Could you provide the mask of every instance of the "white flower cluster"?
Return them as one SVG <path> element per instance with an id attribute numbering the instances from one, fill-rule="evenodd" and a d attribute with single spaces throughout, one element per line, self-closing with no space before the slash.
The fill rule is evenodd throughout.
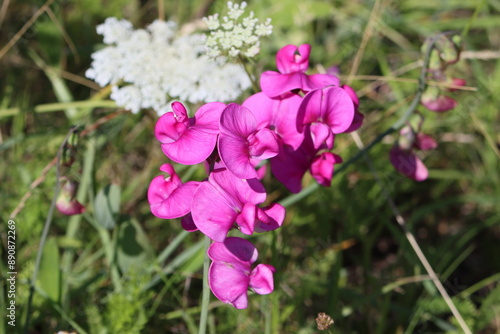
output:
<path id="1" fill-rule="evenodd" d="M 105 22 L 97 27 L 97 32 L 102 35 L 106 47 L 92 54 L 93 63 L 86 73 L 87 77 L 93 79 L 101 86 L 112 84 L 111 97 L 116 103 L 136 113 L 142 108 L 154 108 L 160 115 L 169 110 L 169 99 L 177 99 L 191 103 L 221 101 L 226 102 L 234 100 L 252 84 L 241 65 L 227 63 L 222 59 L 211 59 L 205 54 L 204 37 L 201 33 L 177 37 L 177 25 L 173 22 L 155 21 L 145 29 L 134 30 L 130 21 L 108 18 Z"/>
<path id="2" fill-rule="evenodd" d="M 227 16 L 223 16 L 221 21 L 218 13 L 211 16 L 203 18 L 203 19 L 211 33 L 206 38 L 207 54 L 212 57 L 225 56 L 235 57 L 241 54 L 249 58 L 256 56 L 260 51 L 260 37 L 271 35 L 273 27 L 269 17 L 264 23 L 260 23 L 259 19 L 255 17 L 253 10 L 247 17 L 241 18 L 245 11 L 247 3 L 243 2 L 239 5 L 230 1 L 227 2 L 228 12 Z"/>

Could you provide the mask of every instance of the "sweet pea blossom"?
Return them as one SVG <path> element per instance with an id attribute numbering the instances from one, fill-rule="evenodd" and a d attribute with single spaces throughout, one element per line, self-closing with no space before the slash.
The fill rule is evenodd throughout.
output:
<path id="1" fill-rule="evenodd" d="M 308 124 L 312 137 L 314 146 L 317 150 L 324 142 L 329 150 L 333 147 L 333 135 L 344 132 L 352 125 L 355 113 L 353 101 L 349 95 L 345 90 L 339 87 L 332 86 L 322 89 L 317 89 L 310 92 L 305 96 L 299 108 L 297 120 L 297 127 L 299 131 L 304 131 L 304 127 Z"/>
<path id="2" fill-rule="evenodd" d="M 225 303 L 233 305 L 236 309 L 245 309 L 248 305 L 248 299 L 247 292 L 250 287 L 255 293 L 263 295 L 271 293 L 274 289 L 273 274 L 276 270 L 272 265 L 259 264 L 252 270 L 252 264 L 257 260 L 258 254 L 257 249 L 247 240 L 235 237 L 228 237 L 222 242 L 216 242 L 211 245 L 208 250 L 208 255 L 213 262 L 210 266 L 208 277 L 210 288 L 216 297 Z"/>
<path id="3" fill-rule="evenodd" d="M 60 181 L 62 184 L 61 190 L 56 201 L 56 207 L 58 211 L 65 215 L 75 215 L 83 213 L 85 211 L 85 207 L 81 203 L 77 201 L 75 197 L 78 186 L 78 183 L 65 177 L 61 177 Z"/>
<path id="4" fill-rule="evenodd" d="M 285 209 L 277 203 L 263 209 L 257 206 L 266 200 L 266 193 L 263 185 L 256 179 L 242 179 L 237 177 L 227 169 L 217 169 L 210 173 L 208 180 L 202 183 L 195 192 L 193 198 L 191 212 L 194 223 L 200 231 L 215 241 L 222 242 L 235 223 L 243 234 L 251 235 L 255 231 L 260 232 L 274 230 L 281 226 L 285 215 Z"/>
<path id="5" fill-rule="evenodd" d="M 207 159 L 213 151 L 215 147 L 219 130 L 218 122 L 225 105 L 219 102 L 213 102 L 203 105 L 196 113 L 194 117 L 188 118 L 187 111 L 183 104 L 179 102 L 173 102 L 172 107 L 173 111 L 165 114 L 159 118 L 155 127 L 155 134 L 157 139 L 162 143 L 161 147 L 166 156 L 174 161 L 182 164 L 191 165 L 200 163 Z"/>
<path id="6" fill-rule="evenodd" d="M 291 91 L 298 89 L 306 92 L 332 85 L 339 85 L 339 80 L 336 76 L 328 74 L 319 74 L 309 75 L 305 74 L 309 65 L 309 58 L 311 47 L 309 44 L 303 44 L 298 47 L 294 45 L 287 45 L 280 49 L 276 56 L 276 63 L 279 72 L 269 71 L 262 73 L 260 80 L 261 90 L 270 97 L 276 97 Z"/>
<path id="7" fill-rule="evenodd" d="M 255 117 L 249 109 L 234 103 L 230 103 L 224 110 L 220 118 L 220 133 L 218 141 L 219 156 L 228 169 L 235 175 L 240 178 L 248 179 L 257 178 L 258 175 L 252 163 L 252 159 L 261 160 L 267 159 L 276 156 L 279 151 L 278 142 L 275 133 L 268 129 L 263 127 L 258 127 Z"/>
<path id="8" fill-rule="evenodd" d="M 150 205 L 151 212 L 156 216 L 160 218 L 167 219 L 179 218 L 188 214 L 191 210 L 191 201 L 196 190 L 201 182 L 191 181 L 183 184 L 182 182 L 176 173 L 172 165 L 168 164 L 165 164 L 160 167 L 160 170 L 168 174 L 168 177 L 160 176 L 153 178 L 148 189 L 148 201 Z"/>

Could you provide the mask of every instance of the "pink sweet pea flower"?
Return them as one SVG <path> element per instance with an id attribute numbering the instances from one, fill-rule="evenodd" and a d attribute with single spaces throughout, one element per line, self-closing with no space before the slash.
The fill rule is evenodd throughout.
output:
<path id="1" fill-rule="evenodd" d="M 324 152 L 314 158 L 311 164 L 310 169 L 311 174 L 316 180 L 319 184 L 326 187 L 330 186 L 333 175 L 334 169 L 334 164 L 341 163 L 343 158 L 330 152 Z"/>
<path id="2" fill-rule="evenodd" d="M 397 145 L 394 145 L 390 152 L 390 161 L 397 171 L 406 176 L 416 181 L 424 181 L 428 176 L 428 171 L 426 167 L 417 155 L 411 150 L 406 150 L 401 148 Z"/>
<path id="3" fill-rule="evenodd" d="M 439 112 L 445 112 L 454 109 L 457 105 L 457 101 L 452 98 L 448 96 L 444 95 L 440 95 L 436 98 L 435 98 L 424 96 L 422 99 L 421 103 L 428 109 L 432 111 Z"/>
<path id="4" fill-rule="evenodd" d="M 284 143 L 291 146 L 296 150 L 300 145 L 304 138 L 304 134 L 297 131 L 296 124 L 297 113 L 302 99 L 298 94 L 291 94 L 282 98 L 271 98 L 261 92 L 251 96 L 244 101 L 243 106 L 249 109 L 256 118 L 257 128 L 268 128 L 275 132 Z"/>
<path id="5" fill-rule="evenodd" d="M 247 292 L 250 287 L 255 293 L 263 295 L 271 293 L 274 289 L 273 273 L 275 272 L 275 268 L 271 265 L 259 264 L 252 271 L 252 264 L 257 260 L 258 254 L 257 249 L 247 240 L 235 237 L 228 237 L 222 242 L 215 242 L 209 248 L 207 254 L 213 262 L 210 266 L 208 277 L 210 288 L 215 296 L 220 300 L 225 303 L 233 305 L 236 309 L 245 309 L 248 305 L 248 299 Z"/>
<path id="6" fill-rule="evenodd" d="M 302 90 L 306 92 L 316 89 L 332 85 L 339 85 L 339 80 L 335 75 L 325 74 L 305 75 L 309 65 L 309 58 L 311 47 L 309 44 L 303 44 L 298 47 L 294 45 L 287 45 L 280 49 L 276 56 L 276 61 L 279 72 L 269 71 L 262 73 L 260 80 L 261 88 L 264 93 L 270 97 L 276 97 L 296 89 Z"/>
<path id="7" fill-rule="evenodd" d="M 209 174 L 208 181 L 202 182 L 194 194 L 191 211 L 192 217 L 197 228 L 203 233 L 215 241 L 222 242 L 235 222 L 243 234 L 251 235 L 255 231 L 260 232 L 274 230 L 281 226 L 285 215 L 285 209 L 277 203 L 265 208 L 257 207 L 267 199 L 264 187 L 257 179 L 242 179 L 237 177 L 227 169 L 218 169 Z"/>
<path id="8" fill-rule="evenodd" d="M 297 121 L 297 127 L 299 131 L 304 131 L 304 126 L 309 124 L 314 146 L 317 150 L 324 142 L 329 150 L 333 147 L 333 135 L 344 132 L 352 125 L 355 113 L 354 105 L 353 101 L 349 95 L 343 88 L 331 86 L 323 89 L 319 89 L 309 92 L 304 98 L 300 106 Z"/>
<path id="9" fill-rule="evenodd" d="M 173 111 L 165 114 L 159 118 L 155 128 L 155 134 L 157 139 L 162 143 L 161 147 L 166 156 L 174 161 L 182 164 L 191 165 L 202 162 L 209 157 L 215 147 L 219 130 L 218 124 L 220 116 L 226 104 L 218 102 L 207 103 L 198 110 L 193 118 L 188 118 L 186 109 L 182 103 L 173 101 L 172 106 Z"/>
<path id="10" fill-rule="evenodd" d="M 416 148 L 420 150 L 425 151 L 432 150 L 437 148 L 438 144 L 433 138 L 428 135 L 422 133 L 418 133 L 415 138 L 413 145 Z"/>
<path id="11" fill-rule="evenodd" d="M 259 177 L 252 163 L 252 159 L 261 160 L 267 159 L 277 155 L 279 151 L 277 136 L 274 132 L 266 128 L 258 127 L 255 117 L 249 109 L 234 103 L 230 103 L 223 111 L 220 120 L 220 133 L 218 143 L 219 156 L 227 168 L 239 178 L 250 179 Z"/>
<path id="12" fill-rule="evenodd" d="M 58 211 L 65 215 L 75 215 L 83 213 L 85 211 L 85 207 L 80 203 L 75 198 L 78 186 L 78 183 L 65 177 L 61 177 L 60 181 L 62 185 L 61 190 L 56 201 L 56 207 Z"/>
<path id="13" fill-rule="evenodd" d="M 176 173 L 173 167 L 169 164 L 165 164 L 160 167 L 160 170 L 168 174 L 168 177 L 160 176 L 155 177 L 151 182 L 148 191 L 148 201 L 150 205 L 151 212 L 159 218 L 168 219 L 178 218 L 187 215 L 191 209 L 191 202 L 194 194 L 201 182 L 191 181 L 184 184 L 182 182 Z"/>

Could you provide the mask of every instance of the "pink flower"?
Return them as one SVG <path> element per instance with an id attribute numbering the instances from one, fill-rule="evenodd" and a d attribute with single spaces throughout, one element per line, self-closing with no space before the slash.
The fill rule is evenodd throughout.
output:
<path id="1" fill-rule="evenodd" d="M 201 182 L 191 181 L 184 184 L 182 182 L 175 172 L 174 168 L 169 164 L 165 164 L 160 167 L 160 170 L 168 174 L 168 177 L 160 176 L 155 177 L 151 182 L 148 191 L 148 201 L 150 205 L 151 212 L 159 218 L 168 219 L 178 218 L 187 215 L 191 210 L 191 203 L 194 194 Z"/>
<path id="2" fill-rule="evenodd" d="M 219 156 L 227 168 L 239 178 L 250 179 L 259 177 L 252 163 L 252 159 L 261 160 L 270 158 L 277 155 L 279 151 L 277 138 L 274 132 L 264 127 L 258 127 L 255 117 L 250 110 L 237 104 L 233 103 L 227 106 L 222 113 L 220 120 L 220 134 L 218 142 Z"/>
<path id="3" fill-rule="evenodd" d="M 303 131 L 305 125 L 309 125 L 315 149 L 320 147 L 324 142 L 330 150 L 333 146 L 333 138 L 334 134 L 342 133 L 349 129 L 353 121 L 355 112 L 353 100 L 345 90 L 339 87 L 331 87 L 310 91 L 304 98 L 300 106 L 297 121 L 297 126 L 299 131 Z"/>
<path id="4" fill-rule="evenodd" d="M 208 158 L 213 151 L 215 147 L 219 130 L 218 122 L 225 105 L 219 102 L 214 102 L 203 105 L 196 113 L 193 118 L 188 118 L 186 109 L 182 103 L 173 101 L 172 106 L 173 112 L 169 112 L 160 117 L 155 128 L 155 134 L 157 139 L 162 143 L 161 147 L 163 151 L 168 157 L 174 161 L 182 164 L 191 165 L 199 163 Z"/>
<path id="5" fill-rule="evenodd" d="M 423 163 L 413 151 L 414 150 L 405 150 L 401 148 L 397 145 L 394 145 L 390 152 L 390 161 L 397 171 L 406 176 L 416 181 L 424 181 L 428 176 L 428 171 L 426 167 Z"/>
<path id="6" fill-rule="evenodd" d="M 56 201 L 56 207 L 58 211 L 65 215 L 75 215 L 83 213 L 85 211 L 85 207 L 80 203 L 75 198 L 78 186 L 78 183 L 65 177 L 61 177 L 60 181 L 62 185 L 61 190 Z"/>
<path id="7" fill-rule="evenodd" d="M 334 169 L 334 164 L 341 163 L 343 158 L 330 152 L 324 152 L 314 158 L 311 164 L 310 169 L 311 174 L 316 180 L 319 184 L 326 187 L 330 186 L 333 175 Z"/>
<path id="8" fill-rule="evenodd" d="M 251 235 L 254 231 L 259 232 L 274 230 L 281 226 L 285 215 L 285 209 L 277 203 L 265 208 L 257 207 L 266 200 L 266 194 L 263 185 L 256 179 L 242 179 L 237 177 L 227 169 L 219 169 L 212 172 L 209 176 L 208 181 L 202 182 L 194 194 L 191 212 L 196 227 L 203 233 L 215 241 L 222 242 L 235 223 L 243 234 Z"/>
<path id="9" fill-rule="evenodd" d="M 444 95 L 439 95 L 439 96 L 435 98 L 428 96 L 424 96 L 421 101 L 422 104 L 428 109 L 432 111 L 439 112 L 443 112 L 448 111 L 454 109 L 457 105 L 457 101 L 452 98 L 448 96 Z"/>
<path id="10" fill-rule="evenodd" d="M 245 309 L 248 305 L 248 299 L 247 292 L 250 287 L 255 293 L 263 295 L 271 293 L 274 289 L 273 273 L 275 272 L 275 268 L 271 265 L 261 264 L 252 269 L 252 264 L 257 260 L 258 254 L 257 249 L 247 240 L 235 237 L 228 237 L 222 242 L 216 242 L 211 245 L 208 250 L 208 255 L 213 262 L 210 267 L 208 277 L 209 281 L 209 285 L 214 295 L 223 302 L 232 305 L 238 309 Z"/>
<path id="11" fill-rule="evenodd" d="M 305 75 L 309 65 L 309 58 L 311 47 L 309 44 L 303 44 L 298 47 L 294 45 L 287 45 L 280 49 L 276 56 L 276 61 L 279 72 L 269 71 L 262 73 L 260 80 L 261 88 L 264 93 L 270 97 L 276 97 L 296 89 L 302 90 L 306 92 L 316 89 L 332 85 L 339 85 L 339 80 L 335 75 L 325 74 Z"/>
<path id="12" fill-rule="evenodd" d="M 300 96 L 296 94 L 290 94 L 282 98 L 271 98 L 261 92 L 251 96 L 244 101 L 243 106 L 249 109 L 256 118 L 257 128 L 268 128 L 276 133 L 282 141 L 284 143 L 291 146 L 296 150 L 300 145 L 304 138 L 304 134 L 297 131 L 296 124 L 298 109 L 302 100 Z"/>

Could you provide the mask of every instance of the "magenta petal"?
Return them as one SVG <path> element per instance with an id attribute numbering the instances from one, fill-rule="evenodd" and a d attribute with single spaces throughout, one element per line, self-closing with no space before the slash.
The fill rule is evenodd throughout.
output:
<path id="1" fill-rule="evenodd" d="M 211 260 L 216 261 L 220 261 L 237 264 L 239 268 L 250 268 L 251 264 L 257 260 L 258 256 L 258 252 L 254 245 L 250 241 L 236 237 L 227 237 L 223 243 L 217 242 L 212 244 L 209 248 L 207 253 Z"/>
<path id="2" fill-rule="evenodd" d="M 314 158 L 311 164 L 310 170 L 311 174 L 316 180 L 319 184 L 326 187 L 330 186 L 333 175 L 334 168 L 334 164 L 342 162 L 342 159 L 338 156 L 330 152 L 326 152 Z"/>
<path id="3" fill-rule="evenodd" d="M 314 148 L 317 149 L 324 143 L 328 140 L 331 147 L 333 144 L 333 136 L 330 129 L 326 124 L 320 123 L 312 123 L 310 126 L 311 136 L 314 144 Z"/>
<path id="4" fill-rule="evenodd" d="M 335 76 L 328 74 L 315 74 L 311 75 L 307 75 L 305 78 L 303 88 L 301 89 L 307 92 L 317 89 L 321 89 L 329 86 L 337 86 L 340 84 L 340 80 Z"/>
<path id="5" fill-rule="evenodd" d="M 167 112 L 159 118 L 155 126 L 155 135 L 158 140 L 162 143 L 173 143 L 181 137 L 181 136 L 186 130 L 188 126 L 188 123 L 184 116 L 177 117 L 177 115 L 173 112 Z M 179 121 L 179 119 L 183 119 L 185 121 Z"/>
<path id="6" fill-rule="evenodd" d="M 347 133 L 352 132 L 358 130 L 361 126 L 363 122 L 364 118 L 364 115 L 357 111 L 355 111 L 353 122 L 352 122 L 350 127 L 346 130 L 343 132 Z"/>
<path id="7" fill-rule="evenodd" d="M 226 107 L 222 113 L 220 120 L 220 125 L 221 133 L 239 137 L 246 138 L 257 129 L 257 126 L 255 117 L 249 109 L 245 107 L 239 105 L 235 103 L 231 103 Z"/>
<path id="8" fill-rule="evenodd" d="M 257 158 L 261 160 L 267 159 L 273 157 L 277 155 L 279 151 L 279 147 L 277 138 L 275 134 L 270 129 L 264 128 L 251 135 L 248 137 L 249 149 L 249 153 L 252 158 Z"/>
<path id="9" fill-rule="evenodd" d="M 423 98 L 421 102 L 426 108 L 432 111 L 439 112 L 445 112 L 455 108 L 457 104 L 457 103 L 453 98 L 443 95 L 439 95 L 437 99 L 431 99 Z"/>
<path id="10" fill-rule="evenodd" d="M 390 161 L 397 171 L 406 176 L 417 181 L 422 181 L 428 178 L 428 171 L 426 167 L 416 154 L 410 150 L 401 150 L 398 146 L 394 146 L 390 152 Z"/>
<path id="11" fill-rule="evenodd" d="M 236 219 L 238 212 L 232 207 L 228 201 L 228 196 L 222 192 L 218 191 L 217 188 L 208 182 L 203 182 L 198 188 L 194 195 L 192 205 L 191 213 L 196 227 L 203 233 L 213 240 L 220 242 L 224 241 L 228 232 L 231 228 Z"/>
<path id="12" fill-rule="evenodd" d="M 349 95 L 341 87 L 329 87 L 323 90 L 323 94 L 324 98 L 323 105 L 325 109 L 323 113 L 324 117 L 324 123 L 328 124 L 334 134 L 345 132 L 351 125 L 353 121 L 355 112 L 354 105 Z"/>
<path id="13" fill-rule="evenodd" d="M 271 71 L 267 71 L 262 73 L 260 79 L 260 84 L 262 91 L 268 96 L 272 98 L 277 97 L 281 95 L 296 89 L 302 89 L 304 80 L 305 74 L 301 73 L 297 73 L 283 74 L 276 72 Z"/>
<path id="14" fill-rule="evenodd" d="M 181 218 L 181 225 L 183 229 L 189 232 L 199 231 L 195 224 L 193 219 L 191 213 L 190 213 Z"/>
<path id="15" fill-rule="evenodd" d="M 243 207 L 242 211 L 241 211 L 236 220 L 236 222 L 238 225 L 241 232 L 241 233 L 249 235 L 253 234 L 255 228 L 256 214 L 256 206 L 252 204 L 246 203 Z"/>
<path id="16" fill-rule="evenodd" d="M 353 88 L 347 85 L 341 85 L 342 89 L 347 93 L 353 102 L 356 110 L 358 109 L 359 105 L 359 99 L 356 93 Z"/>
<path id="17" fill-rule="evenodd" d="M 284 145 L 279 154 L 270 160 L 272 173 L 287 189 L 294 193 L 300 193 L 302 186 L 302 179 L 309 166 L 309 157 L 299 148 L 298 150 L 294 150 L 290 146 Z"/>
<path id="18" fill-rule="evenodd" d="M 163 219 L 170 219 L 182 217 L 191 211 L 191 203 L 194 193 L 199 186 L 199 182 L 191 181 L 177 187 L 167 180 L 162 176 L 156 176 L 151 182 L 148 191 L 148 199 L 150 206 L 151 212 L 156 216 Z"/>
<path id="19" fill-rule="evenodd" d="M 277 203 L 273 203 L 272 205 L 263 209 L 258 208 L 258 213 L 257 217 L 260 223 L 255 229 L 256 232 L 262 232 L 274 230 L 281 226 L 285 217 L 286 211 L 284 207 Z"/>
<path id="20" fill-rule="evenodd" d="M 247 292 L 250 278 L 242 271 L 235 269 L 229 264 L 221 262 L 213 262 L 209 269 L 208 279 L 210 288 L 215 296 L 220 300 L 225 303 L 233 305 L 236 309 L 245 309 L 248 305 L 248 301 Z"/>
<path id="21" fill-rule="evenodd" d="M 298 47 L 294 45 L 287 45 L 283 47 L 277 52 L 276 57 L 276 62 L 278 70 L 282 73 L 285 74 L 297 72 L 305 72 L 309 65 L 309 58 L 311 47 L 309 44 L 303 44 Z"/>
<path id="22" fill-rule="evenodd" d="M 274 289 L 274 282 L 273 275 L 276 270 L 273 266 L 264 264 L 258 264 L 252 271 L 250 275 L 250 281 L 249 285 L 256 293 L 262 295 L 271 293 Z"/>
<path id="23" fill-rule="evenodd" d="M 309 124 L 316 122 L 321 119 L 323 122 L 323 113 L 322 115 L 323 107 L 322 105 L 323 101 L 323 93 L 321 89 L 317 89 L 307 93 L 303 99 L 301 104 L 299 108 L 297 119 L 297 129 L 302 133 L 304 125 Z"/>
<path id="24" fill-rule="evenodd" d="M 207 159 L 214 150 L 217 138 L 217 134 L 207 133 L 202 127 L 193 127 L 186 130 L 178 140 L 172 143 L 161 144 L 162 150 L 169 158 L 178 163 L 188 165 L 192 165 L 200 163 Z"/>
<path id="25" fill-rule="evenodd" d="M 83 213 L 85 211 L 85 207 L 79 202 L 75 199 L 71 200 L 63 199 L 59 197 L 56 202 L 56 207 L 58 211 L 65 215 L 75 215 Z"/>
<path id="26" fill-rule="evenodd" d="M 246 139 L 239 138 L 224 134 L 219 135 L 218 147 L 219 153 L 221 159 L 229 171 L 230 170 L 236 177 L 247 179 L 256 178 L 258 175 L 250 160 L 250 153 Z"/>
<path id="27" fill-rule="evenodd" d="M 433 138 L 428 135 L 422 133 L 418 133 L 413 144 L 416 148 L 423 151 L 432 150 L 437 148 L 438 144 Z"/>

